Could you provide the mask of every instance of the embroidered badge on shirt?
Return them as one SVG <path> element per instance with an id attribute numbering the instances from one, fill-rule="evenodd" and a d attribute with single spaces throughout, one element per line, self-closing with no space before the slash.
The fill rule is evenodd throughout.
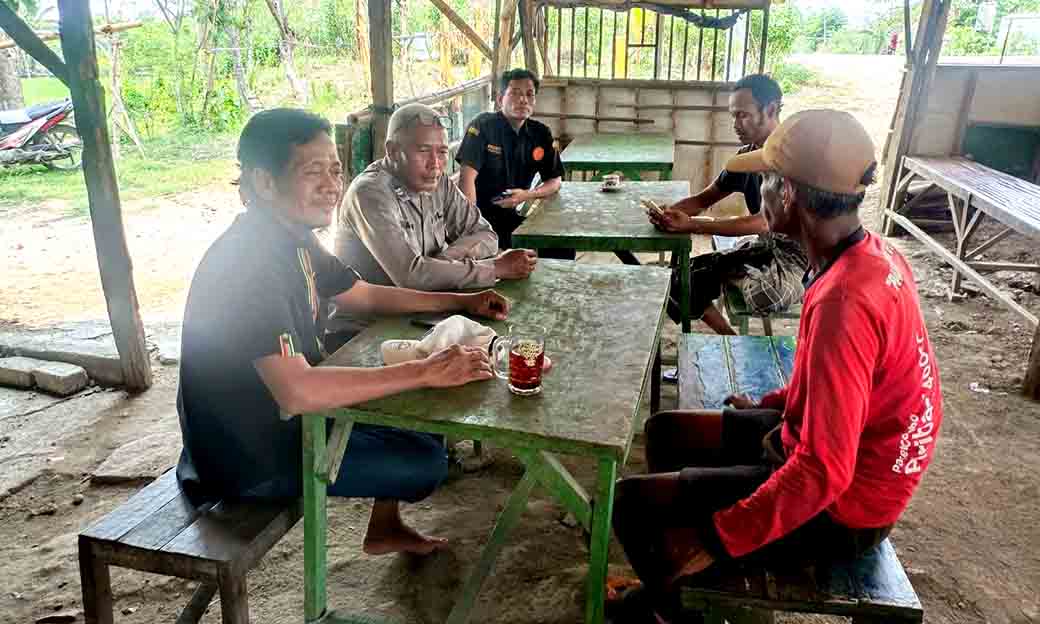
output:
<path id="1" fill-rule="evenodd" d="M 545 152 L 544 148 L 540 147 L 540 146 L 533 149 L 532 156 L 535 161 L 540 161 L 544 158 Z"/>
<path id="2" fill-rule="evenodd" d="M 491 144 L 488 144 L 486 148 L 488 152 L 493 154 L 500 155 L 502 154 L 502 148 L 499 146 Z"/>
<path id="3" fill-rule="evenodd" d="M 475 126 L 471 126 L 467 129 L 467 133 L 472 135 L 475 136 L 479 136 L 479 131 L 477 127 Z"/>

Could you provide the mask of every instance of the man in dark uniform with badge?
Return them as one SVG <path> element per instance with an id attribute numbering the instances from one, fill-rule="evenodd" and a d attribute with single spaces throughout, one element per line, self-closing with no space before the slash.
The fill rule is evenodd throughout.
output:
<path id="1" fill-rule="evenodd" d="M 499 111 L 484 113 L 475 118 L 468 127 L 456 158 L 461 167 L 459 187 L 469 200 L 476 204 L 499 238 L 499 248 L 512 248 L 511 234 L 524 220 L 516 208 L 525 202 L 550 196 L 560 190 L 564 169 L 550 129 L 542 123 L 531 119 L 540 82 L 533 73 L 525 69 L 514 69 L 504 73 L 500 79 Z M 541 257 L 575 259 L 574 250 L 546 250 L 538 252 Z M 536 174 L 540 175 L 541 183 L 534 189 L 529 188 Z"/>

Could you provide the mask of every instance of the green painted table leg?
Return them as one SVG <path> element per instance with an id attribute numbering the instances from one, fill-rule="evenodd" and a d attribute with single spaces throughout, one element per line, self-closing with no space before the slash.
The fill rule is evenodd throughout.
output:
<path id="1" fill-rule="evenodd" d="M 519 521 L 536 481 L 533 471 L 527 470 L 514 490 L 500 515 L 476 566 L 467 579 L 460 595 L 447 619 L 447 624 L 465 624 L 482 586 L 491 571 L 508 535 Z"/>
<path id="2" fill-rule="evenodd" d="M 590 563 L 587 581 L 586 624 L 602 624 L 604 617 L 605 585 L 607 573 L 608 553 L 611 534 L 611 523 L 614 491 L 617 474 L 617 463 L 614 459 L 601 458 L 599 463 L 596 492 L 594 501 L 590 550 Z"/>
<path id="3" fill-rule="evenodd" d="M 528 453 L 520 455 L 528 471 L 534 475 L 538 483 L 554 495 L 557 499 L 575 518 L 586 531 L 591 531 L 592 509 L 589 496 L 581 485 L 552 453 L 545 451 L 533 451 Z"/>
<path id="4" fill-rule="evenodd" d="M 326 425 L 324 417 L 301 417 L 302 423 L 304 530 L 304 571 L 305 621 L 309 623 L 317 621 L 325 615 L 327 604 L 327 553 L 326 549 L 327 525 L 327 485 L 318 473 L 322 469 L 326 452 Z"/>
<path id="5" fill-rule="evenodd" d="M 679 298 L 682 333 L 689 333 L 691 329 L 690 306 L 691 273 L 690 275 L 690 256 L 692 245 L 692 239 L 688 238 L 680 248 L 678 261 L 679 263 L 678 268 L 680 272 L 680 289 Z"/>

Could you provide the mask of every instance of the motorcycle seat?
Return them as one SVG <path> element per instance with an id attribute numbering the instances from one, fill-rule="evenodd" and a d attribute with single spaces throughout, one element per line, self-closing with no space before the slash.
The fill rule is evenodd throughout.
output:
<path id="1" fill-rule="evenodd" d="M 32 120 L 27 113 L 27 109 L 18 109 L 12 110 L 0 111 L 0 125 L 16 125 L 28 123 Z"/>
<path id="2" fill-rule="evenodd" d="M 23 124 L 49 115 L 64 108 L 67 104 L 67 101 L 58 101 L 34 105 L 27 108 L 3 111 L 0 111 L 0 124 L 4 125 Z"/>

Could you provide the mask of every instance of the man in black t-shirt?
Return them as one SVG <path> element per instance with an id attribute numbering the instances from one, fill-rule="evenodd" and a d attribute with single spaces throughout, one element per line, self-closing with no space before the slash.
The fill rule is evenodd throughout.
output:
<path id="1" fill-rule="evenodd" d="M 299 109 L 274 109 L 257 113 L 246 125 L 239 140 L 240 194 L 247 208 L 207 251 L 192 280 L 182 328 L 182 352 L 177 403 L 184 447 L 177 470 L 179 483 L 191 499 L 299 497 L 302 489 L 301 425 L 298 418 L 283 420 L 280 416 L 347 406 L 417 388 L 455 386 L 493 377 L 485 350 L 456 346 L 417 361 L 379 368 L 317 367 L 325 355 L 321 344 L 324 301 L 348 309 L 387 314 L 459 310 L 504 320 L 509 303 L 492 290 L 471 294 L 428 293 L 368 284 L 322 247 L 311 230 L 328 225 L 343 194 L 341 168 L 328 121 Z M 353 427 L 339 476 L 327 492 L 335 496 L 376 498 L 364 544 L 367 554 L 398 552 L 426 554 L 441 547 L 445 541 L 422 535 L 404 524 L 399 514 L 399 500 L 415 502 L 429 495 L 447 473 L 446 452 L 438 436 L 359 424 Z"/>
<path id="2" fill-rule="evenodd" d="M 730 281 L 739 286 L 751 312 L 761 314 L 779 311 L 802 299 L 801 278 L 808 262 L 798 243 L 786 237 L 770 234 L 761 210 L 761 175 L 723 170 L 712 184 L 701 192 L 669 207 L 660 215 L 650 214 L 650 221 L 662 231 L 729 236 L 759 235 L 757 239 L 743 241 L 735 249 L 693 257 L 691 264 L 690 317 L 699 318 L 721 335 L 737 333 L 714 304 L 725 282 Z M 778 84 L 767 75 L 749 75 L 736 83 L 729 104 L 736 134 L 744 145 L 737 153 L 744 153 L 760 148 L 778 125 L 782 102 L 782 93 Z M 742 193 L 750 214 L 741 217 L 720 219 L 698 216 L 733 193 Z M 680 318 L 678 303 L 679 279 L 675 275 L 668 313 L 677 324 Z"/>
<path id="3" fill-rule="evenodd" d="M 459 187 L 469 200 L 476 204 L 499 238 L 499 248 L 512 248 L 511 234 L 524 221 L 516 209 L 520 204 L 555 194 L 560 190 L 564 169 L 550 129 L 542 123 L 531 119 L 540 82 L 533 73 L 525 69 L 514 69 L 503 73 L 500 82 L 499 111 L 483 113 L 475 118 L 467 129 L 456 157 L 460 170 Z M 542 257 L 574 259 L 574 250 L 544 250 L 539 252 Z M 541 183 L 534 189 L 530 188 L 536 174 L 540 175 Z"/>

